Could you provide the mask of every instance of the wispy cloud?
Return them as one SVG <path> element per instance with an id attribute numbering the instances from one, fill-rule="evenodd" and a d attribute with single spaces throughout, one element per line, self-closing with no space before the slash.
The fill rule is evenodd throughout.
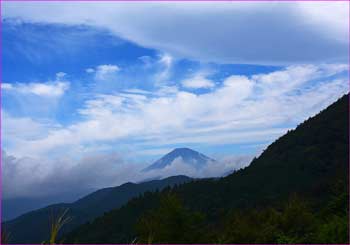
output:
<path id="1" fill-rule="evenodd" d="M 182 81 L 182 86 L 188 88 L 192 89 L 207 88 L 213 88 L 215 85 L 214 81 L 210 80 L 211 79 L 206 78 L 206 74 L 202 72 L 198 72 L 198 73 L 193 75 L 193 76 L 186 79 Z"/>
<path id="2" fill-rule="evenodd" d="M 158 86 L 164 86 L 165 83 L 169 81 L 168 80 L 171 74 L 171 70 L 173 63 L 173 58 L 171 55 L 167 54 L 161 54 L 157 62 L 160 66 L 160 71 L 155 74 L 155 82 L 156 82 Z"/>
<path id="3" fill-rule="evenodd" d="M 121 69 L 119 66 L 110 64 L 103 64 L 93 68 L 88 68 L 85 70 L 87 73 L 94 74 L 96 80 L 99 81 L 109 81 L 114 79 L 117 72 L 121 70 Z"/>
<path id="4" fill-rule="evenodd" d="M 8 91 L 12 91 L 25 94 L 31 94 L 39 96 L 50 97 L 59 97 L 63 95 L 65 91 L 69 88 L 69 83 L 67 82 L 53 82 L 49 83 L 38 83 L 20 84 L 22 83 L 12 84 L 4 83 L 1 88 Z"/>
<path id="5" fill-rule="evenodd" d="M 120 69 L 117 65 L 112 65 L 109 64 L 105 65 L 100 65 L 96 68 L 96 72 L 95 77 L 97 80 L 105 80 L 109 79 L 117 73 Z"/>

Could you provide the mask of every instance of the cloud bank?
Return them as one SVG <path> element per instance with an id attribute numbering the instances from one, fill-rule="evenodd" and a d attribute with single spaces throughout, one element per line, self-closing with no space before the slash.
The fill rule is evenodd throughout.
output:
<path id="1" fill-rule="evenodd" d="M 37 137 L 30 139 L 23 138 L 18 140 L 15 147 L 8 147 L 9 153 L 18 156 L 43 156 L 63 152 L 78 155 L 88 149 L 92 143 L 92 149 L 96 144 L 109 143 L 116 141 L 128 140 L 130 144 L 157 147 L 172 144 L 206 144 L 213 145 L 267 141 L 283 134 L 289 129 L 289 125 L 294 125 L 319 111 L 348 91 L 347 79 L 344 75 L 348 70 L 347 65 L 336 64 L 332 65 L 306 65 L 290 66 L 284 69 L 274 72 L 249 76 L 240 76 L 234 75 L 224 78 L 222 83 L 206 93 L 197 94 L 175 86 L 168 90 L 164 87 L 151 93 L 119 92 L 108 94 L 97 94 L 84 102 L 81 108 L 77 110 L 83 120 L 64 126 L 58 126 L 42 132 L 43 125 L 38 127 Z M 3 132 L 15 132 L 14 125 L 4 123 Z M 12 120 L 10 115 L 4 114 L 4 120 Z"/>
<path id="2" fill-rule="evenodd" d="M 59 196 L 70 193 L 87 193 L 97 189 L 113 186 L 117 186 L 127 182 L 138 182 L 149 179 L 156 178 L 163 178 L 176 175 L 186 175 L 197 178 L 210 177 L 217 177 L 245 166 L 250 162 L 252 156 L 246 155 L 228 157 L 216 162 L 211 162 L 206 166 L 199 170 L 186 164 L 180 159 L 178 159 L 164 169 L 145 173 L 141 171 L 145 166 L 145 164 L 139 164 L 124 160 L 120 154 L 115 153 L 87 155 L 80 160 L 68 159 L 50 160 L 46 158 L 17 158 L 2 152 L 3 176 L 2 182 L 3 186 L 3 198 L 8 199 L 22 197 L 38 198 L 48 196 Z"/>

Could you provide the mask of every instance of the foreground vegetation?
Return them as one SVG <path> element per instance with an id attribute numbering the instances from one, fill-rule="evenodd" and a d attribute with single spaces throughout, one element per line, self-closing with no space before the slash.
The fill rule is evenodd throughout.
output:
<path id="1" fill-rule="evenodd" d="M 221 217 L 216 225 L 210 224 L 206 218 L 205 214 L 197 211 L 191 211 L 185 208 L 183 204 L 175 194 L 168 193 L 161 196 L 162 200 L 158 208 L 148 212 L 141 217 L 136 226 L 137 242 L 142 243 L 223 243 L 305 243 L 312 241 L 314 243 L 347 243 L 348 239 L 348 213 L 347 204 L 348 196 L 343 182 L 341 190 L 335 188 L 334 193 L 330 201 L 321 210 L 312 210 L 312 204 L 295 194 L 290 197 L 287 201 L 276 207 L 254 208 L 250 208 L 241 210 L 232 210 Z"/>

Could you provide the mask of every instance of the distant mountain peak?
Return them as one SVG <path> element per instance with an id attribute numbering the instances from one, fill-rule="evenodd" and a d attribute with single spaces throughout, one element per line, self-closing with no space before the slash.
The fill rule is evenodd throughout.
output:
<path id="1" fill-rule="evenodd" d="M 189 148 L 184 147 L 182 148 L 176 148 L 162 157 L 151 165 L 143 170 L 144 172 L 156 169 L 162 169 L 170 165 L 176 160 L 181 160 L 186 164 L 190 165 L 196 168 L 200 168 L 204 166 L 208 163 L 215 160 L 212 159 L 203 154 Z"/>

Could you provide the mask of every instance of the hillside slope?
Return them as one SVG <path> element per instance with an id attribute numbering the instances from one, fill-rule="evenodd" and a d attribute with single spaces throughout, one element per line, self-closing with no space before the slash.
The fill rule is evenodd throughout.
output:
<path id="1" fill-rule="evenodd" d="M 66 203 L 56 204 L 24 214 L 13 220 L 3 223 L 3 229 L 11 235 L 10 243 L 40 243 L 48 239 L 49 235 L 49 219 L 54 215 L 58 215 L 68 208 L 68 215 L 73 219 L 68 225 L 64 227 L 63 233 L 70 231 L 77 226 L 95 218 L 96 217 L 114 208 L 118 208 L 134 197 L 146 192 L 161 190 L 166 187 L 187 182 L 191 180 L 189 177 L 183 176 L 175 176 L 159 180 L 154 180 L 137 184 L 133 183 L 128 183 L 115 187 L 101 189 L 84 197 L 73 203 Z"/>
<path id="2" fill-rule="evenodd" d="M 72 243 L 129 243 L 136 238 L 145 243 L 152 241 L 159 243 L 197 243 L 222 242 L 221 238 L 226 236 L 228 243 L 289 243 L 310 243 L 319 238 L 322 243 L 331 237 L 341 237 L 343 243 L 348 226 L 347 213 L 348 194 L 349 112 L 349 96 L 346 95 L 314 117 L 309 119 L 271 144 L 264 152 L 247 167 L 219 180 L 204 180 L 188 183 L 175 188 L 133 199 L 120 209 L 115 209 L 96 219 L 91 223 L 83 225 L 68 235 L 66 241 Z M 250 209 L 249 215 L 239 214 L 229 231 L 223 234 L 228 226 L 219 226 L 231 212 L 238 213 L 245 212 Z M 288 201 L 293 194 L 310 203 L 310 212 L 301 201 Z M 253 226 L 264 228 L 266 220 L 271 222 L 271 229 L 267 231 L 260 230 L 253 234 Z M 247 234 L 243 237 L 231 230 L 246 228 Z M 340 216 L 336 216 L 335 208 L 323 208 L 337 205 L 342 207 Z M 327 213 L 326 220 L 319 216 L 320 212 Z M 260 217 L 259 213 L 268 213 L 268 217 Z M 306 220 L 295 221 L 299 215 Z M 313 227 L 314 230 L 302 229 L 304 227 Z M 273 234 L 269 237 L 261 237 L 265 234 Z M 336 187 L 342 191 L 334 193 Z M 209 236 L 213 231 L 215 239 Z"/>

